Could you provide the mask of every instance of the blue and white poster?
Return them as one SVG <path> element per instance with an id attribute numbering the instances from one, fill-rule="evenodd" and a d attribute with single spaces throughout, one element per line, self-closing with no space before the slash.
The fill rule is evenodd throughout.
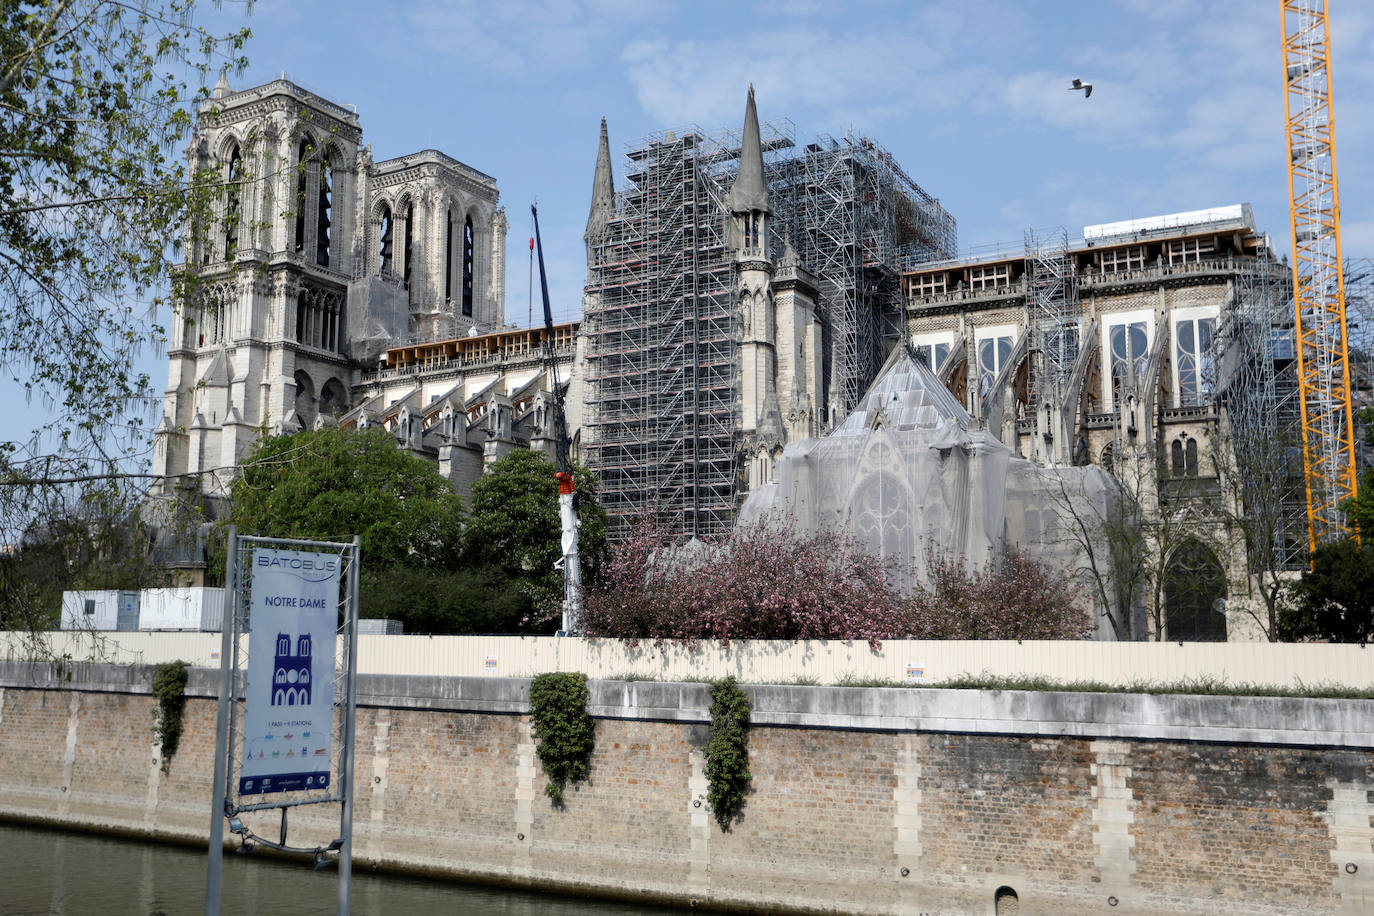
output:
<path id="1" fill-rule="evenodd" d="M 291 791 L 329 788 L 333 716 L 335 651 L 341 560 L 337 555 L 273 548 L 254 548 L 252 555 L 249 650 L 239 795 L 258 795 Z"/>

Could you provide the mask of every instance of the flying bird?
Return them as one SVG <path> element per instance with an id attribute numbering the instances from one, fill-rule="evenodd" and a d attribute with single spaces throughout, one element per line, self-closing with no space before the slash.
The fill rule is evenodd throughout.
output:
<path id="1" fill-rule="evenodd" d="M 1091 83 L 1084 83 L 1079 77 L 1072 80 L 1072 85 L 1068 87 L 1069 91 L 1075 91 L 1080 90 L 1084 91 L 1084 97 L 1085 99 L 1091 96 L 1093 87 Z"/>

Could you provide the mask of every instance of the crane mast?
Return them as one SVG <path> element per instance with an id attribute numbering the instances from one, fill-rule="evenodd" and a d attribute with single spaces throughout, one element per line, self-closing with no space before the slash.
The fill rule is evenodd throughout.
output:
<path id="1" fill-rule="evenodd" d="M 574 476 L 570 458 L 570 439 L 567 428 L 566 415 L 553 346 L 554 328 L 536 207 L 532 205 L 531 209 L 539 270 L 545 327 L 545 355 L 554 404 L 553 418 L 555 449 L 555 478 L 557 482 L 561 535 L 561 556 L 556 565 L 563 570 L 565 586 L 561 634 L 574 635 L 579 631 L 582 591 Z"/>
<path id="2" fill-rule="evenodd" d="M 1288 137 L 1290 210 L 1293 245 L 1293 274 L 1302 438 L 1310 549 L 1354 534 L 1340 506 L 1356 494 L 1356 469 L 1347 342 L 1330 66 L 1330 34 L 1326 0 L 1280 0 L 1285 74 L 1285 113 Z"/>

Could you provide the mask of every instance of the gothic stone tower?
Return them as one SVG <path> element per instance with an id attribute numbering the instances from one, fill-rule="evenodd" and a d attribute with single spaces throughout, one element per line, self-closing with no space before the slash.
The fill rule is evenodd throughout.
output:
<path id="1" fill-rule="evenodd" d="M 185 257 L 198 281 L 176 314 L 170 336 L 169 376 L 154 468 L 168 491 L 179 488 L 223 496 L 239 464 L 264 433 L 280 433 L 327 423 L 350 408 L 359 375 L 389 346 L 494 329 L 504 321 L 504 256 L 506 224 L 494 179 L 432 149 L 373 164 L 356 114 L 285 80 L 234 93 L 223 77 L 202 109 L 188 156 L 193 170 L 218 189 L 213 225 L 191 226 Z"/>

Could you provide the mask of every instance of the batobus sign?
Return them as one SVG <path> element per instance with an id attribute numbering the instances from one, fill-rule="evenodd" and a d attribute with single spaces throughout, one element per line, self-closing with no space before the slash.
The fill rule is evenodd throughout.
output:
<path id="1" fill-rule="evenodd" d="M 333 719 L 335 650 L 341 559 L 334 555 L 285 549 L 255 548 L 251 554 L 252 576 L 249 653 L 244 714 L 242 764 L 239 771 L 239 795 L 244 796 L 327 788 L 329 784 Z"/>
<path id="2" fill-rule="evenodd" d="M 221 669 L 205 898 L 206 915 L 219 914 L 223 877 L 223 840 L 226 826 L 242 839 L 241 851 L 260 846 L 313 856 L 317 867 L 337 853 L 339 914 L 348 914 L 351 888 L 353 769 L 357 671 L 356 643 L 360 562 L 359 538 L 343 543 L 240 536 L 230 527 L 226 568 L 226 608 L 220 654 Z M 316 836 L 314 844 L 288 845 L 288 810 L 294 806 L 340 804 L 339 833 L 334 838 Z M 262 816 L 273 809 L 280 809 L 279 840 L 259 834 Z M 314 823 L 304 832 L 314 835 L 320 829 Z M 248 635 L 246 654 L 240 637 Z M 344 663 L 336 673 L 336 658 Z"/>

